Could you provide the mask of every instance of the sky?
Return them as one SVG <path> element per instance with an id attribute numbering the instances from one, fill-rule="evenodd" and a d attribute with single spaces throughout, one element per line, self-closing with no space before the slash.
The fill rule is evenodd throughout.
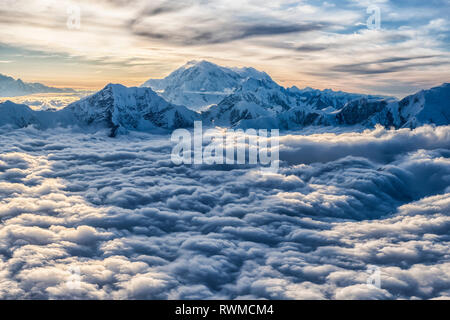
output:
<path id="1" fill-rule="evenodd" d="M 224 66 L 249 66 L 268 72 L 276 82 L 284 86 L 327 88 L 355 92 L 391 95 L 399 97 L 450 81 L 450 0 L 410 1 L 372 0 L 308 1 L 279 0 L 262 2 L 258 0 L 179 0 L 175 1 L 155 0 L 99 0 L 94 2 L 85 0 L 0 0 L 0 73 L 31 82 L 41 82 L 51 86 L 98 89 L 111 82 L 130 86 L 139 85 L 149 78 L 162 78 L 188 61 L 204 59 Z"/>

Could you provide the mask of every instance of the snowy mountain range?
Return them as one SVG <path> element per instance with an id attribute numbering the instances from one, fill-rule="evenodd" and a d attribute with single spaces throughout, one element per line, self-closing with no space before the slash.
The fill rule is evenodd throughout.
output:
<path id="1" fill-rule="evenodd" d="M 98 92 L 74 103 L 59 111 L 35 111 L 24 105 L 18 105 L 8 101 L 0 105 L 0 125 L 9 125 L 17 128 L 33 125 L 39 128 L 76 125 L 81 126 L 109 128 L 111 136 L 131 130 L 144 131 L 164 130 L 193 126 L 194 120 L 202 120 L 204 125 L 245 128 L 276 128 L 288 130 L 295 130 L 307 126 L 349 126 L 372 127 L 378 123 L 387 127 L 404 128 L 412 128 L 425 124 L 446 125 L 450 124 L 450 87 L 449 83 L 428 90 L 424 90 L 400 100 L 393 98 L 306 88 L 285 88 L 277 84 L 266 74 L 250 68 L 237 69 L 221 67 L 205 61 L 189 63 L 162 80 L 149 80 L 145 86 L 152 86 L 155 90 L 148 87 L 130 88 L 117 84 L 110 84 Z M 179 105 L 176 101 L 194 102 L 194 107 Z M 200 103 L 209 103 L 219 101 L 207 106 Z"/>
<path id="2" fill-rule="evenodd" d="M 22 96 L 37 93 L 72 93 L 76 91 L 69 88 L 59 88 L 49 87 L 44 85 L 40 83 L 28 83 L 24 82 L 20 79 L 15 80 L 14 78 L 0 74 L 0 97 L 9 97 Z"/>

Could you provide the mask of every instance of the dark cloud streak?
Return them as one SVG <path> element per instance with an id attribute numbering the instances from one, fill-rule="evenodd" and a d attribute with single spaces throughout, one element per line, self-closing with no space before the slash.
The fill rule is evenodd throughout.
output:
<path id="1" fill-rule="evenodd" d="M 179 45 L 198 45 L 226 43 L 239 40 L 258 37 L 262 37 L 318 31 L 324 29 L 326 24 L 320 23 L 290 24 L 278 22 L 261 23 L 257 22 L 250 24 L 247 22 L 233 22 L 223 23 L 219 21 L 215 21 L 203 20 L 209 26 L 200 27 L 196 27 L 194 23 L 184 27 L 176 32 L 166 32 L 157 26 L 144 24 L 142 17 L 139 17 L 129 22 L 129 26 L 134 34 L 146 38 L 160 40 Z"/>

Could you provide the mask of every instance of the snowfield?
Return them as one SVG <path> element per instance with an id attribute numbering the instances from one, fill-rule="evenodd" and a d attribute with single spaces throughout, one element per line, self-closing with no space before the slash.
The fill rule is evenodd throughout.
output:
<path id="1" fill-rule="evenodd" d="M 289 299 L 415 299 L 450 298 L 450 126 L 424 126 L 413 129 L 390 130 L 380 127 L 357 132 L 324 132 L 319 129 L 283 134 L 280 140 L 281 165 L 278 174 L 263 174 L 257 167 L 197 166 L 174 166 L 170 160 L 171 147 L 170 136 L 135 132 L 109 139 L 107 129 L 89 133 L 79 129 L 56 128 L 41 131 L 30 127 L 14 130 L 0 127 L 0 298 L 69 299 L 77 298 L 98 299 L 227 299 L 248 298 Z M 381 288 L 366 285 L 370 267 L 378 267 L 381 275 Z"/>

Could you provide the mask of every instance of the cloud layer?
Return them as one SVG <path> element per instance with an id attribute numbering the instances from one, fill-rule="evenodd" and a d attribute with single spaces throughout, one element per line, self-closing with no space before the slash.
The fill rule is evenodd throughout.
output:
<path id="1" fill-rule="evenodd" d="M 390 131 L 381 128 L 357 133 L 322 133 L 282 136 L 280 143 L 281 168 L 278 174 L 263 174 L 256 168 L 197 166 L 174 166 L 170 160 L 171 143 L 168 136 L 135 133 L 113 139 L 107 138 L 104 131 L 89 135 L 65 129 L 56 129 L 42 132 L 29 128 L 12 132 L 1 128 L 0 162 L 0 298 L 177 299 L 232 298 L 305 299 L 339 299 L 450 298 L 449 232 L 450 228 L 450 127 L 423 127 L 413 130 Z M 369 266 L 378 266 L 381 272 L 381 288 L 367 287 Z"/>
<path id="2" fill-rule="evenodd" d="M 24 104 L 28 106 L 34 110 L 62 109 L 72 103 L 78 101 L 82 98 L 94 93 L 90 91 L 79 91 L 75 93 L 62 94 L 60 93 L 55 94 L 53 93 L 35 94 L 23 96 L 15 97 L 10 97 L 0 98 L 0 102 L 11 101 L 17 104 Z"/>

